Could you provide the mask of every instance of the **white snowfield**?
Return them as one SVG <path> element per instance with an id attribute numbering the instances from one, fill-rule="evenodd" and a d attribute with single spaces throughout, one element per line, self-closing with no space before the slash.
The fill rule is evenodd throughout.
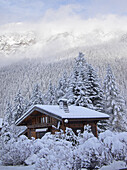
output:
<path id="1" fill-rule="evenodd" d="M 35 110 L 38 110 L 43 113 L 43 111 L 44 111 L 46 115 L 46 111 L 47 112 L 54 115 L 58 116 L 63 119 L 76 118 L 93 119 L 93 118 L 96 119 L 108 119 L 109 117 L 109 115 L 94 110 L 79 106 L 68 106 L 69 110 L 69 113 L 64 113 L 66 112 L 57 105 L 36 105 L 32 107 L 23 115 L 23 116 L 16 121 L 16 124 L 18 124 L 28 116 Z"/>
<path id="2" fill-rule="evenodd" d="M 3 118 L 0 118 L 0 128 L 2 128 L 2 126 Z"/>

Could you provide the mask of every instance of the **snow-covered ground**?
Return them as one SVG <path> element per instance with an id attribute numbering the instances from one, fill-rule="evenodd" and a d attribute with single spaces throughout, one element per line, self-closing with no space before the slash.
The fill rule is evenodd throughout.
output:
<path id="1" fill-rule="evenodd" d="M 0 170 L 34 170 L 34 166 L 0 166 Z"/>
<path id="2" fill-rule="evenodd" d="M 103 167 L 99 169 L 101 170 L 118 170 L 123 168 L 127 168 L 126 164 L 124 163 L 126 162 L 120 161 L 114 161 L 113 163 L 107 166 L 103 166 Z"/>
<path id="3" fill-rule="evenodd" d="M 127 167 L 125 164 L 125 162 L 121 161 L 114 161 L 113 163 L 107 166 L 103 166 L 103 167 L 99 169 L 101 170 L 116 170 L 120 169 L 125 168 Z M 0 166 L 0 170 L 34 170 L 34 165 L 30 166 Z"/>
<path id="4" fill-rule="evenodd" d="M 1 161 L 0 162 L 0 170 L 33 170 L 34 169 L 34 165 L 26 166 L 22 166 L 24 165 L 20 166 L 22 165 L 18 166 L 2 166 Z"/>

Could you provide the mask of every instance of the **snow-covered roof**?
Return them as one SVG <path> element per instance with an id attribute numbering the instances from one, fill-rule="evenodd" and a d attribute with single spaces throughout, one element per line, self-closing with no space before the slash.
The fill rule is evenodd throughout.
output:
<path id="1" fill-rule="evenodd" d="M 36 110 L 38 111 L 49 115 L 50 114 L 60 119 L 75 119 L 73 118 L 80 119 L 108 119 L 109 117 L 109 115 L 93 110 L 83 107 L 79 106 L 72 106 L 74 105 L 68 106 L 69 110 L 69 113 L 64 113 L 66 112 L 62 109 L 60 109 L 58 105 L 36 105 L 32 107 L 31 107 L 23 116 L 16 121 L 17 126 L 20 123 L 34 111 Z"/>
<path id="2" fill-rule="evenodd" d="M 98 112 L 94 110 L 89 109 L 84 107 L 78 106 L 72 106 L 74 105 L 68 106 L 69 110 L 69 113 L 65 113 L 65 111 L 64 110 L 59 108 L 59 106 L 55 105 L 35 105 L 39 108 L 47 111 L 57 115 L 60 116 L 60 117 L 65 119 L 66 118 L 108 118 L 110 117 L 106 114 L 99 112 Z"/>
<path id="3" fill-rule="evenodd" d="M 2 126 L 3 118 L 0 118 L 0 128 L 2 128 Z"/>

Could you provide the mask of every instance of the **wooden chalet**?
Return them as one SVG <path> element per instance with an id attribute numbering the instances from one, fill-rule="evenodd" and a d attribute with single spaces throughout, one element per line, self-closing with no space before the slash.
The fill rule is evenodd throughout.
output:
<path id="1" fill-rule="evenodd" d="M 65 132 L 66 127 L 72 128 L 72 129 L 76 134 L 77 130 L 81 130 L 82 133 L 84 130 L 84 125 L 90 124 L 93 134 L 97 137 L 97 123 L 98 121 L 108 119 L 109 117 L 108 115 L 103 113 L 99 112 L 86 108 L 79 106 L 67 106 L 67 104 L 66 100 L 62 100 L 59 102 L 59 106 L 57 105 L 36 105 L 31 108 L 20 118 L 16 121 L 16 125 L 19 126 L 27 126 L 27 131 L 26 129 L 25 135 L 29 138 L 33 137 L 37 138 L 41 138 L 46 132 L 50 132 L 53 134 L 61 129 Z"/>

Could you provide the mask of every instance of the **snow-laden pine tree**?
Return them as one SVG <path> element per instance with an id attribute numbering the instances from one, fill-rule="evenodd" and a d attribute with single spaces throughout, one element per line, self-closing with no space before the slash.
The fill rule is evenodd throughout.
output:
<path id="1" fill-rule="evenodd" d="M 72 75 L 71 76 L 69 85 L 69 89 L 66 95 L 69 100 L 71 104 L 74 104 L 78 106 L 82 106 L 101 111 L 103 110 L 103 95 L 99 80 L 96 72 L 86 61 L 84 58 L 84 55 L 81 53 L 79 53 L 79 56 L 75 59 L 75 63 Z"/>
<path id="2" fill-rule="evenodd" d="M 15 120 L 16 120 L 21 117 L 24 113 L 25 110 L 24 107 L 25 109 L 24 102 L 23 98 L 20 91 L 20 89 L 15 97 L 14 102 L 14 110 L 13 111 L 15 116 Z"/>
<path id="3" fill-rule="evenodd" d="M 29 106 L 32 106 L 38 104 L 44 104 L 44 101 L 42 93 L 40 90 L 40 88 L 38 84 L 36 84 L 33 89 L 31 97 L 29 102 Z"/>
<path id="4" fill-rule="evenodd" d="M 90 100 L 92 101 L 93 109 L 99 111 L 103 111 L 104 107 L 104 98 L 102 89 L 100 83 L 98 76 L 96 72 L 91 65 L 88 65 L 87 70 L 87 95 L 88 95 Z"/>
<path id="5" fill-rule="evenodd" d="M 69 85 L 69 80 L 66 72 L 64 72 L 63 77 L 59 80 L 57 88 L 56 92 L 57 90 L 57 98 L 59 101 L 59 99 L 64 97 L 64 96 L 67 92 Z"/>
<path id="6" fill-rule="evenodd" d="M 104 109 L 105 107 L 105 112 L 109 114 L 110 117 L 109 122 L 109 128 L 115 131 L 123 131 L 127 130 L 127 122 L 126 109 L 125 102 L 118 89 L 116 83 L 115 78 L 113 74 L 110 66 L 108 65 L 107 69 L 107 73 L 106 77 L 104 81 L 104 88 L 103 86 L 105 99 L 105 104 Z"/>
<path id="7" fill-rule="evenodd" d="M 56 88 L 53 86 L 51 81 L 50 81 L 48 90 L 46 94 L 45 93 L 45 98 L 46 104 L 51 105 L 56 105 L 57 103 L 57 97 Z"/>
<path id="8" fill-rule="evenodd" d="M 72 74 L 71 75 L 69 83 L 69 87 L 67 92 L 65 96 L 67 98 L 68 98 L 70 104 L 73 104 L 78 106 L 82 106 L 90 108 L 92 107 L 92 103 L 87 93 L 87 88 L 88 84 L 87 77 L 87 70 L 88 64 L 87 64 L 83 53 L 79 53 L 78 57 L 76 59 L 75 57 L 75 62 Z"/>
<path id="9" fill-rule="evenodd" d="M 8 101 L 7 104 L 6 110 L 4 115 L 3 124 L 1 132 L 2 145 L 6 144 L 10 139 L 11 138 L 10 129 L 11 125 L 14 124 L 14 119 L 13 110 L 11 105 Z"/>

